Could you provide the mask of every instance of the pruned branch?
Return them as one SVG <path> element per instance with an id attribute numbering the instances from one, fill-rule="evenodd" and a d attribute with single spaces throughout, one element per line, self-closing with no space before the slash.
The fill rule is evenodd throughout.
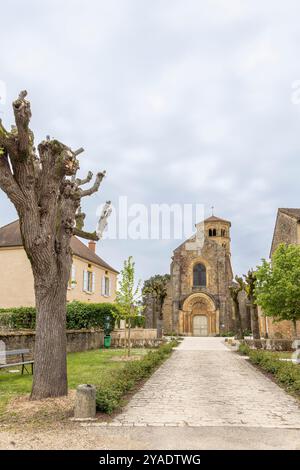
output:
<path id="1" fill-rule="evenodd" d="M 99 238 L 94 230 L 94 232 L 87 232 L 79 229 L 75 227 L 74 229 L 73 227 L 73 233 L 74 235 L 88 240 L 97 241 L 99 240 Z"/>
<path id="2" fill-rule="evenodd" d="M 21 158 L 25 160 L 28 157 L 30 148 L 33 143 L 33 138 L 32 134 L 29 129 L 29 124 L 31 116 L 31 110 L 29 101 L 24 98 L 27 96 L 27 91 L 25 90 L 20 92 L 19 97 L 13 103 L 13 107 L 18 134 L 18 146 L 20 153 Z"/>
<path id="3" fill-rule="evenodd" d="M 5 150 L 0 153 L 0 187 L 7 195 L 16 207 L 17 209 L 21 209 L 22 205 L 24 202 L 24 198 L 23 194 L 14 178 L 9 165 L 7 154 L 7 150 Z"/>
<path id="4" fill-rule="evenodd" d="M 79 207 L 76 214 L 75 213 L 76 229 L 81 230 L 83 229 L 84 225 L 84 219 L 85 221 L 86 214 L 81 211 L 81 207 Z"/>
<path id="5" fill-rule="evenodd" d="M 89 196 L 97 192 L 104 177 L 105 177 L 106 173 L 104 170 L 103 172 L 99 172 L 96 176 L 95 181 L 92 187 L 86 190 L 81 190 L 81 197 Z"/>
<path id="6" fill-rule="evenodd" d="M 80 154 L 84 152 L 84 149 L 81 147 L 72 153 L 74 153 L 74 156 L 78 156 Z"/>
<path id="7" fill-rule="evenodd" d="M 1 118 L 0 121 L 0 145 L 2 145 L 6 147 L 8 142 L 9 133 L 7 131 L 4 127 Z"/>
<path id="8" fill-rule="evenodd" d="M 80 186 L 84 185 L 88 183 L 92 180 L 93 174 L 91 171 L 89 171 L 87 177 L 82 179 L 78 178 L 76 180 L 77 185 Z"/>
<path id="9" fill-rule="evenodd" d="M 1 118 L 0 120 L 0 147 L 2 147 L 4 148 L 11 153 L 15 153 L 16 151 L 16 147 L 12 138 L 12 135 L 4 128 Z"/>

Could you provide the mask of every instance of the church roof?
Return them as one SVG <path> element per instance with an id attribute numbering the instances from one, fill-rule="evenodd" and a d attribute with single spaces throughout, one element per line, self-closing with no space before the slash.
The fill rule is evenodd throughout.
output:
<path id="1" fill-rule="evenodd" d="M 227 220 L 217 217 L 213 215 L 209 217 L 204 220 L 204 222 L 222 222 L 227 223 L 231 225 L 231 222 Z"/>
<path id="2" fill-rule="evenodd" d="M 297 221 L 300 221 L 300 208 L 280 208 L 277 210 L 287 215 L 297 219 Z"/>
<path id="3" fill-rule="evenodd" d="M 71 248 L 74 255 L 79 257 L 85 260 L 100 266 L 114 272 L 119 273 L 107 263 L 100 257 L 90 249 L 84 243 L 80 241 L 77 237 L 73 236 L 71 240 Z M 14 247 L 18 247 L 23 246 L 20 229 L 19 220 L 17 220 L 9 224 L 0 228 L 0 248 Z"/>

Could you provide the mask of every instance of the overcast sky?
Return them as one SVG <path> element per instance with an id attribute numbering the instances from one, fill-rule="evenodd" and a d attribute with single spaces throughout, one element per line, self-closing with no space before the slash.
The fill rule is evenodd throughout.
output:
<path id="1" fill-rule="evenodd" d="M 84 1 L 28 0 L 11 0 L 1 5 L 0 54 L 0 79 L 7 87 L 6 103 L 0 102 L 0 116 L 7 126 L 12 122 L 11 103 L 21 89 L 27 88 L 32 105 L 33 116 L 31 126 L 38 142 L 48 134 L 75 148 L 83 146 L 86 152 L 81 159 L 81 173 L 106 169 L 108 173 L 99 193 L 84 202 L 88 229 L 94 229 L 96 208 L 108 198 L 116 204 L 119 196 L 128 196 L 129 203 L 182 203 L 205 204 L 206 216 L 210 215 L 210 206 L 215 205 L 215 215 L 231 220 L 232 260 L 235 273 L 242 273 L 268 255 L 278 207 L 299 207 L 300 143 L 300 105 L 292 102 L 292 84 L 300 78 L 300 1 L 172 0 L 89 0 Z M 172 251 L 180 241 L 104 240 L 98 245 L 98 253 L 115 268 L 120 268 L 124 259 L 131 255 L 135 258 L 138 277 L 145 278 L 153 274 L 168 272 Z M 4 194 L 0 193 L 0 226 L 17 218 L 14 209 Z"/>

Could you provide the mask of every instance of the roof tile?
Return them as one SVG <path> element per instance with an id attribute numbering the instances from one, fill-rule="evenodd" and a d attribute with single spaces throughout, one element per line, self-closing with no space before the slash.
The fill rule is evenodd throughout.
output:
<path id="1" fill-rule="evenodd" d="M 119 272 L 113 268 L 95 253 L 87 247 L 84 243 L 80 241 L 77 237 L 73 236 L 71 240 L 71 247 L 73 254 L 77 256 L 116 273 Z M 12 247 L 23 246 L 20 229 L 19 221 L 17 220 L 9 224 L 0 228 L 0 247 Z"/>

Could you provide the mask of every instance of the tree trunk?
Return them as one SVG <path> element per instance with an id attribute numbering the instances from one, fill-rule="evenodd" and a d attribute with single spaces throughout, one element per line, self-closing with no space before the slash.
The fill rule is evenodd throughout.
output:
<path id="1" fill-rule="evenodd" d="M 66 290 L 64 280 L 57 278 L 54 286 L 52 285 L 46 287 L 37 285 L 35 286 L 36 304 L 37 312 L 36 333 L 34 375 L 31 399 L 41 399 L 49 397 L 55 397 L 67 395 L 68 391 L 67 380 L 66 345 Z"/>
<path id="2" fill-rule="evenodd" d="M 234 301 L 235 314 L 236 334 L 237 339 L 243 339 L 243 334 L 241 318 L 239 305 L 238 301 Z"/>
<path id="3" fill-rule="evenodd" d="M 295 319 L 292 320 L 294 333 L 294 338 L 297 338 L 297 320 Z"/>
<path id="4" fill-rule="evenodd" d="M 128 357 L 130 356 L 131 350 L 131 340 L 130 336 L 131 330 L 131 319 L 129 319 L 128 324 L 128 350 L 127 348 L 128 353 Z"/>
<path id="5" fill-rule="evenodd" d="M 158 302 L 158 313 L 157 318 L 158 316 L 157 327 L 157 336 L 158 338 L 162 338 L 163 326 L 163 300 L 162 302 L 161 299 Z"/>
<path id="6" fill-rule="evenodd" d="M 124 347 L 126 351 L 127 349 L 127 321 L 125 320 L 124 335 Z"/>
<path id="7" fill-rule="evenodd" d="M 163 331 L 163 322 L 160 318 L 158 321 L 157 328 L 157 336 L 158 338 L 162 338 L 163 334 L 162 335 Z"/>
<path id="8" fill-rule="evenodd" d="M 253 339 L 260 339 L 259 318 L 258 320 L 258 310 L 257 305 L 253 303 L 251 306 L 251 311 L 252 329 Z"/>

